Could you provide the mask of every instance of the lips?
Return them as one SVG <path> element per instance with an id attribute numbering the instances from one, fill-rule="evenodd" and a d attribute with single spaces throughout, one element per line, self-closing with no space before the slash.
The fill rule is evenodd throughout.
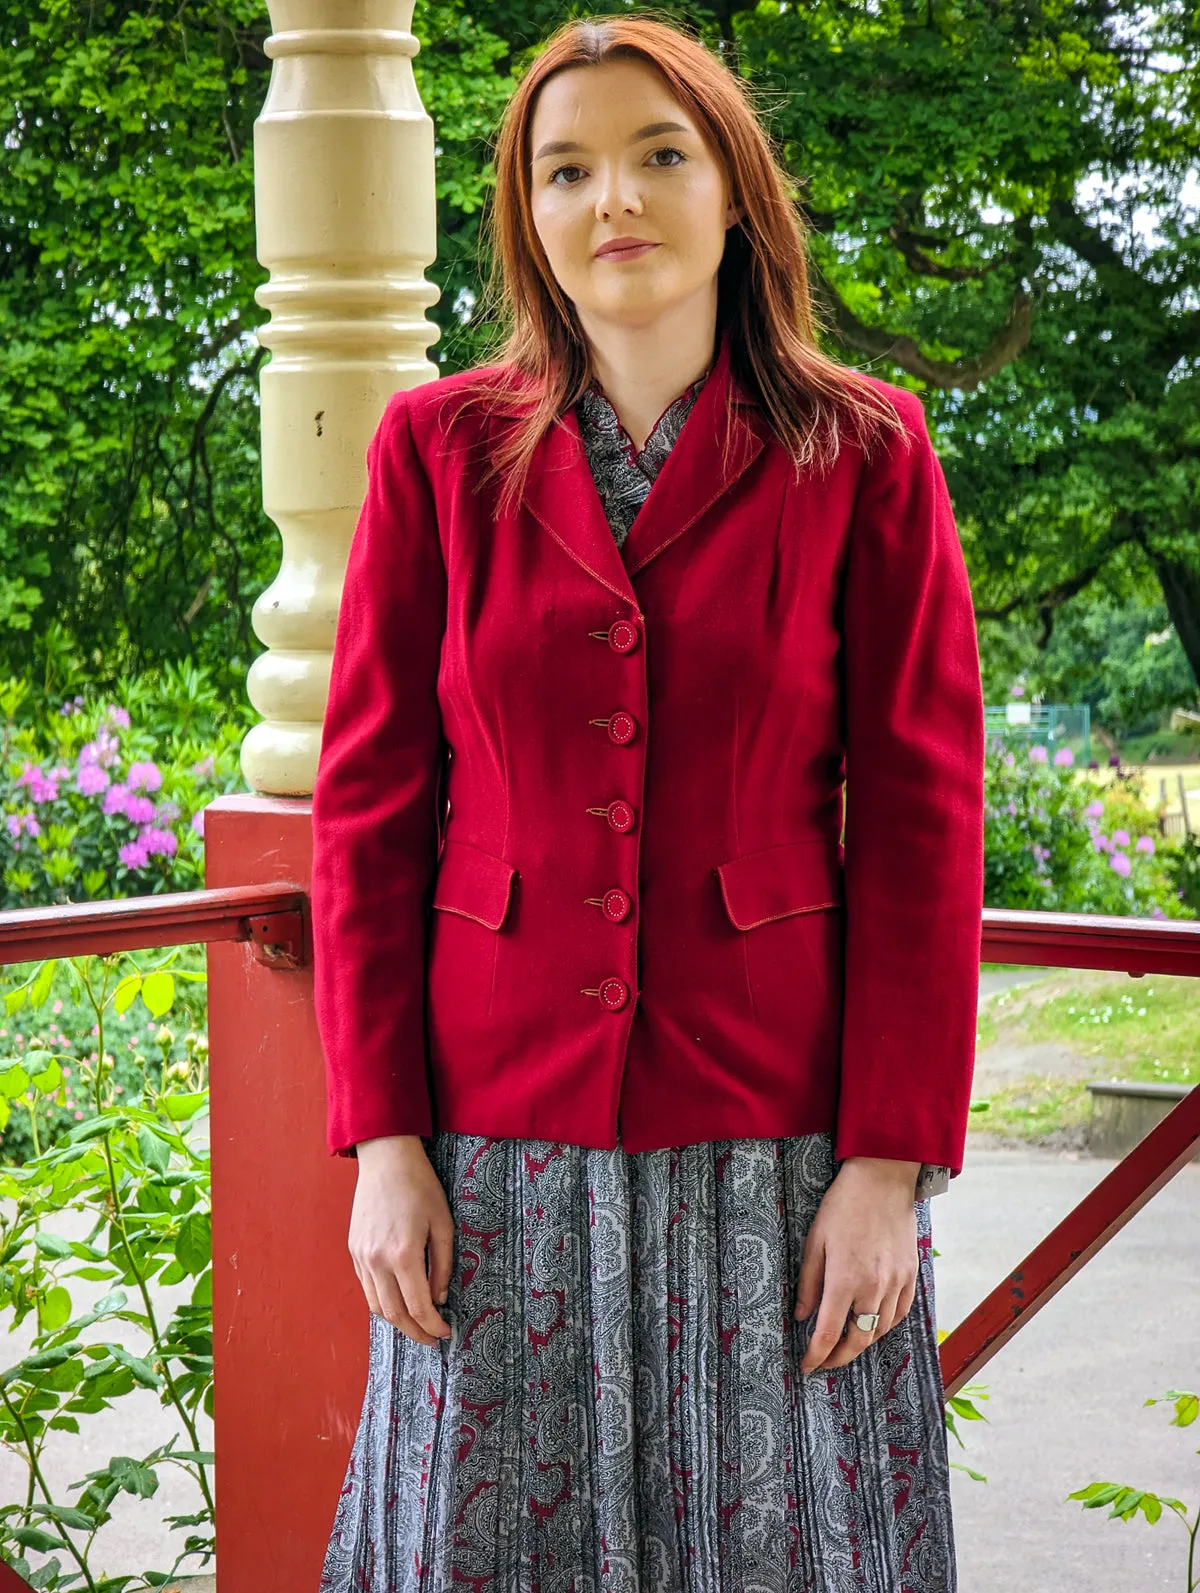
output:
<path id="1" fill-rule="evenodd" d="M 612 241 L 596 251 L 596 258 L 620 260 L 639 257 L 659 245 L 651 241 L 632 238 L 627 238 Z"/>

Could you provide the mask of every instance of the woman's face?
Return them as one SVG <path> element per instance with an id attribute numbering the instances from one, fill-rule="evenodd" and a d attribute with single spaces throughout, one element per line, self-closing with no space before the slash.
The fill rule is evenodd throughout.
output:
<path id="1" fill-rule="evenodd" d="M 641 61 L 622 60 L 558 71 L 538 92 L 530 132 L 532 214 L 535 228 L 557 282 L 574 304 L 586 331 L 590 322 L 641 328 L 692 302 L 710 311 L 715 305 L 715 278 L 724 250 L 727 227 L 736 220 L 724 173 L 689 114 L 671 95 L 659 73 Z M 598 255 L 602 245 L 629 236 L 652 246 L 627 254 Z"/>

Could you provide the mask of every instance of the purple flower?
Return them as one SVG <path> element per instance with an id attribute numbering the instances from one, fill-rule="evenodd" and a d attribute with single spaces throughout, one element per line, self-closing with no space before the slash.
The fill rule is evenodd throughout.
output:
<path id="1" fill-rule="evenodd" d="M 83 796 L 94 796 L 109 787 L 110 775 L 97 764 L 92 762 L 84 763 L 81 760 L 76 781 L 76 788 Z"/>
<path id="2" fill-rule="evenodd" d="M 1127 877 L 1131 871 L 1131 862 L 1127 855 L 1116 851 L 1109 859 L 1110 865 L 1120 876 Z"/>
<path id="3" fill-rule="evenodd" d="M 106 717 L 110 722 L 127 729 L 130 724 L 130 717 L 126 709 L 114 704 L 109 704 L 106 710 Z"/>
<path id="4" fill-rule="evenodd" d="M 147 852 L 152 855 L 174 856 L 177 850 L 177 840 L 173 833 L 164 829 L 149 827 L 142 831 L 140 839 Z"/>
<path id="5" fill-rule="evenodd" d="M 103 810 L 106 815 L 125 814 L 125 805 L 129 797 L 128 788 L 122 783 L 118 782 L 111 785 L 105 796 L 103 804 Z"/>
<path id="6" fill-rule="evenodd" d="M 36 818 L 31 814 L 25 814 L 24 818 L 25 833 L 34 838 L 40 834 L 40 827 Z"/>
<path id="7" fill-rule="evenodd" d="M 1062 766 L 1071 766 L 1074 762 L 1074 755 L 1072 750 L 1065 746 L 1056 751 L 1053 761 L 1055 765 Z"/>
<path id="8" fill-rule="evenodd" d="M 1010 694 L 1015 697 L 1021 697 L 1024 693 L 1024 686 L 1020 684 L 1013 684 L 1010 688 Z"/>
<path id="9" fill-rule="evenodd" d="M 1015 816 L 1018 811 L 1015 801 L 1010 800 L 1007 804 L 1005 810 L 1008 815 Z"/>
<path id="10" fill-rule="evenodd" d="M 1015 755 L 1010 751 L 1005 757 L 1004 762 L 1006 767 L 1013 767 L 1015 763 Z"/>
<path id="11" fill-rule="evenodd" d="M 1099 817 L 1103 815 L 1103 806 L 1100 800 L 1092 800 L 1083 810 L 1084 816 Z"/>
<path id="12" fill-rule="evenodd" d="M 202 777 L 212 776 L 214 769 L 215 758 L 210 754 L 192 766 L 192 770 L 193 774 Z"/>
<path id="13" fill-rule="evenodd" d="M 1044 763 L 1048 762 L 1048 755 L 1047 750 L 1044 745 L 1035 743 L 1029 749 L 1029 758 L 1031 763 Z"/>
<path id="14" fill-rule="evenodd" d="M 146 824 L 152 821 L 155 816 L 154 804 L 149 797 L 130 794 L 126 798 L 124 810 L 127 818 L 132 822 L 139 824 Z"/>
<path id="15" fill-rule="evenodd" d="M 191 820 L 191 828 L 198 834 L 204 836 L 204 819 L 205 809 L 203 808 L 195 813 Z"/>
<path id="16" fill-rule="evenodd" d="M 5 818 L 5 825 L 11 838 L 17 841 L 20 837 L 22 832 L 22 816 L 17 814 L 8 814 Z"/>
<path id="17" fill-rule="evenodd" d="M 1149 854 L 1154 854 L 1156 850 L 1155 842 L 1149 835 L 1144 835 L 1139 837 L 1135 844 L 1134 850 L 1138 852 L 1143 852 Z"/>
<path id="18" fill-rule="evenodd" d="M 1123 829 L 1118 829 L 1113 832 L 1112 840 L 1116 844 L 1122 846 L 1128 846 L 1130 839 L 1128 832 Z"/>
<path id="19" fill-rule="evenodd" d="M 156 764 L 151 761 L 131 763 L 126 776 L 126 782 L 131 790 L 156 790 L 162 785 L 162 776 Z"/>
<path id="20" fill-rule="evenodd" d="M 150 854 L 144 843 L 140 838 L 126 843 L 119 850 L 119 858 L 129 869 L 140 870 L 148 864 Z"/>
<path id="21" fill-rule="evenodd" d="M 1107 836 L 1100 832 L 1094 832 L 1092 836 L 1094 847 L 1097 851 L 1112 851 L 1112 843 Z"/>
<path id="22" fill-rule="evenodd" d="M 158 821 L 164 823 L 172 823 L 178 819 L 181 811 L 177 802 L 168 799 L 159 803 L 155 816 Z"/>

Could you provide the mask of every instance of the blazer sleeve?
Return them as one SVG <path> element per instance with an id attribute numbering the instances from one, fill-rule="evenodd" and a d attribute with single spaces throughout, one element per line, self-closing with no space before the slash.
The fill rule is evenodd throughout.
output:
<path id="1" fill-rule="evenodd" d="M 432 1109 L 427 1077 L 424 1010 L 427 901 L 438 854 L 440 785 L 445 749 L 436 684 L 446 616 L 447 585 L 431 489 L 414 444 L 406 392 L 392 397 L 367 451 L 368 487 L 350 546 L 337 622 L 329 691 L 312 804 L 313 853 L 311 883 L 315 1013 L 326 1066 L 328 1153 L 354 1156 L 356 1142 L 386 1135 L 432 1133 Z"/>
<path id="2" fill-rule="evenodd" d="M 889 1158 L 962 1168 L 975 1052 L 983 893 L 984 715 L 975 619 L 968 577 L 944 476 L 930 439 L 922 405 L 914 395 L 890 389 L 910 441 L 891 433 L 886 447 L 863 467 L 850 530 L 843 585 L 843 731 L 846 760 L 844 860 L 846 918 L 844 1012 L 836 1155 Z"/>

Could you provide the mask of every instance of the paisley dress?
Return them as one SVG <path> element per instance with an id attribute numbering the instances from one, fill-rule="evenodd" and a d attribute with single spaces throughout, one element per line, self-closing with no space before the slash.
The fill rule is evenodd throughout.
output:
<path id="1" fill-rule="evenodd" d="M 957 1593 L 948 1461 L 936 1327 L 928 1195 L 946 1188 L 947 1169 L 923 1167 L 916 1202 L 919 1272 L 915 1302 L 906 1317 L 847 1366 L 802 1377 L 798 1366 L 815 1322 L 792 1317 L 806 1233 L 837 1168 L 831 1135 L 724 1140 L 631 1153 L 572 1144 L 438 1132 L 424 1142 L 456 1222 L 454 1263 L 444 1315 L 452 1335 L 432 1346 L 416 1345 L 381 1317 L 370 1315 L 368 1382 L 327 1549 L 319 1593 Z M 615 538 L 620 546 L 699 393 L 703 376 L 664 410 L 639 454 L 596 381 L 576 405 L 582 441 Z"/>

